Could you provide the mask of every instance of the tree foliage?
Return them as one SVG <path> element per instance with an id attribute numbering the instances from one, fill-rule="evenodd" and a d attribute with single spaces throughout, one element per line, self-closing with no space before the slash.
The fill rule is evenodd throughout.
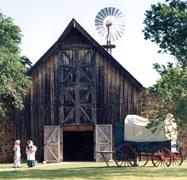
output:
<path id="1" fill-rule="evenodd" d="M 21 32 L 20 28 L 16 25 L 14 24 L 13 20 L 9 17 L 7 17 L 1 13 L 0 14 L 0 119 L 6 115 L 7 110 L 11 107 L 13 107 L 21 109 L 23 108 L 23 101 L 22 97 L 28 92 L 28 89 L 30 85 L 30 78 L 26 76 L 26 72 L 27 70 L 20 54 L 20 50 L 19 45 L 21 41 Z"/>
<path id="2" fill-rule="evenodd" d="M 156 84 L 148 88 L 148 94 L 149 98 L 153 100 L 152 108 L 154 113 L 151 114 L 154 118 L 163 119 L 167 113 L 171 113 L 175 115 L 175 117 L 179 124 L 187 123 L 187 1 L 175 0 L 166 0 L 166 3 L 158 3 L 151 6 L 151 10 L 146 11 L 145 15 L 146 17 L 144 21 L 145 26 L 144 31 L 144 37 L 159 45 L 160 49 L 159 53 L 160 52 L 168 52 L 175 57 L 179 61 L 174 65 L 168 62 L 167 66 L 156 63 L 154 65 L 154 69 L 159 73 L 161 77 Z M 150 108 L 146 106 L 145 110 L 149 115 Z"/>
<path id="3" fill-rule="evenodd" d="M 151 10 L 147 10 L 145 14 L 146 17 L 144 21 L 145 26 L 144 31 L 144 37 L 159 45 L 160 49 L 159 53 L 160 52 L 168 52 L 172 55 L 174 56 L 180 61 L 186 65 L 187 57 L 187 1 L 175 0 L 166 0 L 166 3 L 158 3 L 155 5 L 151 5 Z"/>
<path id="4" fill-rule="evenodd" d="M 170 67 L 164 68 L 161 72 L 161 66 L 157 66 L 157 70 L 161 75 L 161 79 L 157 81 L 157 83 L 153 86 L 149 88 L 148 87 L 149 94 L 152 98 L 157 99 L 157 103 L 155 104 L 157 111 L 156 115 L 158 116 L 166 114 L 171 113 L 175 116 L 178 121 L 182 123 L 184 122 L 187 123 L 187 72 L 187 68 L 184 68 L 179 64 L 176 65 L 178 66 L 174 67 L 168 66 Z"/>

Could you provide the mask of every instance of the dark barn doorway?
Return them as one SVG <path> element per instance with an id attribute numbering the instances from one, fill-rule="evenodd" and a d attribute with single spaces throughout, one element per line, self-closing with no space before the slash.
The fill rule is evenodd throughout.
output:
<path id="1" fill-rule="evenodd" d="M 64 131 L 63 134 L 63 155 L 64 161 L 94 161 L 94 140 L 93 131 L 76 132 L 72 131 Z"/>

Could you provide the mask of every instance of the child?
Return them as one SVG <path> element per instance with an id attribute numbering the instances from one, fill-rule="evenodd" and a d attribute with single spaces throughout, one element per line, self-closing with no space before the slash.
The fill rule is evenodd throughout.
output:
<path id="1" fill-rule="evenodd" d="M 30 140 L 28 140 L 27 143 L 26 149 L 27 159 L 27 163 L 28 167 L 32 167 L 35 166 L 36 162 L 35 157 L 35 153 L 37 149 L 37 147 L 32 144 L 34 143 Z"/>
<path id="2" fill-rule="evenodd" d="M 21 164 L 21 159 L 20 144 L 20 140 L 16 140 L 15 143 L 13 150 L 14 152 L 14 166 L 15 168 L 19 168 Z"/>

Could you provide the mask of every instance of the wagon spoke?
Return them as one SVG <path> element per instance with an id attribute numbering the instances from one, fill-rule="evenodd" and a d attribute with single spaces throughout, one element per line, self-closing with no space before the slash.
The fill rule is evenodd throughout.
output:
<path id="1" fill-rule="evenodd" d="M 179 165 L 180 166 L 183 162 L 184 157 L 183 156 L 182 151 L 177 152 L 173 153 L 172 154 L 172 164 L 175 165 Z"/>
<path id="2" fill-rule="evenodd" d="M 167 148 L 164 148 L 163 151 L 163 159 L 165 163 L 165 165 L 169 167 L 171 165 L 172 157 L 171 153 L 170 152 Z"/>
<path id="3" fill-rule="evenodd" d="M 152 154 L 152 162 L 155 167 L 159 167 L 158 166 L 160 163 L 160 157 L 157 152 L 153 153 Z"/>
<path id="4" fill-rule="evenodd" d="M 135 154 L 133 150 L 130 146 L 124 145 L 120 145 L 122 146 L 117 147 L 116 152 L 115 163 L 116 161 L 117 166 L 134 166 Z"/>
<path id="5" fill-rule="evenodd" d="M 172 165 L 177 165 L 177 163 L 175 159 L 172 160 Z"/>
<path id="6" fill-rule="evenodd" d="M 164 161 L 164 165 L 168 166 L 169 164 L 169 162 L 168 161 Z"/>
<path id="7" fill-rule="evenodd" d="M 159 160 L 155 162 L 156 167 L 157 167 L 163 162 Z"/>
<path id="8" fill-rule="evenodd" d="M 154 166 L 158 167 L 159 165 L 161 166 L 165 166 L 169 167 L 171 164 L 172 157 L 170 151 L 166 148 L 161 149 L 163 150 L 158 150 L 158 151 L 153 153 L 152 156 L 152 162 Z"/>
<path id="9" fill-rule="evenodd" d="M 148 153 L 141 153 L 139 154 L 138 155 L 138 160 L 137 158 L 138 162 L 138 166 L 142 166 L 141 167 L 145 166 L 148 162 L 149 158 L 148 159 L 149 155 Z"/>
<path id="10" fill-rule="evenodd" d="M 161 168 L 163 165 L 163 161 L 161 161 L 159 162 L 157 168 L 160 164 Z"/>
<path id="11" fill-rule="evenodd" d="M 165 167 L 166 164 L 165 161 L 162 161 L 162 167 Z"/>

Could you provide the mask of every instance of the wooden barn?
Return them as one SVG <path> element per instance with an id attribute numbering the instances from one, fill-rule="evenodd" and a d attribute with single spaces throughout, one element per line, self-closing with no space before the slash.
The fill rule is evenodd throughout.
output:
<path id="1" fill-rule="evenodd" d="M 16 136 L 24 142 L 28 139 L 32 139 L 38 148 L 37 157 L 39 161 L 45 160 L 50 162 L 69 161 L 98 161 L 100 157 L 96 152 L 102 150 L 113 150 L 115 142 L 114 136 L 115 132 L 114 126 L 115 122 L 123 121 L 127 114 L 140 114 L 141 110 L 141 93 L 143 86 L 98 43 L 73 19 L 59 38 L 36 63 L 28 72 L 32 78 L 33 82 L 28 96 L 25 97 L 25 107 L 24 111 L 15 114 L 16 130 Z"/>

